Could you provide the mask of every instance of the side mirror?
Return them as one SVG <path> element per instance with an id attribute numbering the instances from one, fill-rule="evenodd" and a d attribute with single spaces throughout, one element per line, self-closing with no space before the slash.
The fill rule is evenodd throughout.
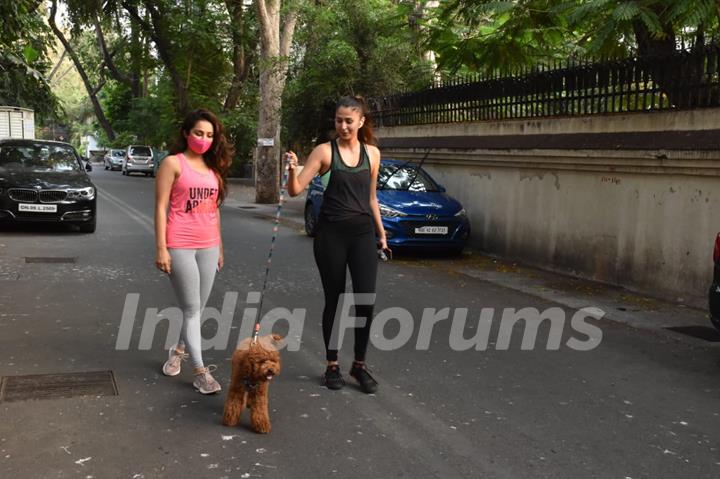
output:
<path id="1" fill-rule="evenodd" d="M 86 172 L 91 172 L 92 170 L 92 166 L 89 161 L 85 164 L 85 168 Z"/>
<path id="2" fill-rule="evenodd" d="M 438 185 L 438 192 L 445 193 L 446 191 L 445 187 L 442 185 L 438 184 L 437 187 Z"/>

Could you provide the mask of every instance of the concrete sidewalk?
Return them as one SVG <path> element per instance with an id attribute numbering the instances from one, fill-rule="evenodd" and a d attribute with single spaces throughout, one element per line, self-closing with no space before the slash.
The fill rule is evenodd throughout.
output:
<path id="1" fill-rule="evenodd" d="M 720 334 L 712 328 L 702 295 L 692 298 L 679 298 L 663 299 L 613 286 L 531 267 L 493 257 L 468 247 L 460 258 L 446 257 L 436 254 L 396 254 L 393 261 L 409 267 L 448 271 L 460 275 L 459 284 L 461 288 L 464 284 L 462 276 L 474 278 L 540 298 L 573 309 L 588 307 L 600 308 L 605 314 L 603 318 L 639 329 L 651 330 L 663 336 L 696 344 L 708 345 L 714 342 L 720 346 Z M 225 207 L 236 208 L 249 214 L 274 219 L 277 212 L 277 204 L 255 204 L 255 189 L 251 179 L 230 179 Z M 305 193 L 293 198 L 286 195 L 281 215 L 281 224 L 294 229 L 303 229 L 304 223 Z M 674 331 L 667 328 L 680 328 L 683 332 Z"/>
<path id="2" fill-rule="evenodd" d="M 277 211 L 277 204 L 261 204 L 255 203 L 255 189 L 254 184 L 251 179 L 239 178 L 232 178 L 228 180 L 228 192 L 225 203 L 226 207 L 235 208 L 245 211 L 249 213 L 268 217 L 275 218 Z M 306 192 L 295 197 L 291 197 L 287 194 L 285 194 L 281 216 L 281 224 L 291 227 L 304 227 L 304 209 Z"/>

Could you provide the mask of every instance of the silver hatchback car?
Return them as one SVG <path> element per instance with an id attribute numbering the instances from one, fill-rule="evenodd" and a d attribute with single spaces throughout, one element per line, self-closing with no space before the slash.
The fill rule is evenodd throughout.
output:
<path id="1" fill-rule="evenodd" d="M 132 172 L 138 172 L 143 173 L 147 176 L 154 176 L 154 168 L 152 150 L 150 146 L 142 145 L 130 145 L 127 149 L 125 156 L 123 160 L 122 171 L 122 175 L 128 175 Z"/>
<path id="2" fill-rule="evenodd" d="M 122 166 L 126 152 L 125 150 L 119 149 L 110 149 L 104 157 L 104 162 L 105 170 L 121 170 Z"/>

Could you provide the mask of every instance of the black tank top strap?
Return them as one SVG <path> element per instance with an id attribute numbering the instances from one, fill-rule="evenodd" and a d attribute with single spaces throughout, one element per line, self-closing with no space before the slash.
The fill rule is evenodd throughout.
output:
<path id="1" fill-rule="evenodd" d="M 338 162 L 340 158 L 339 148 L 335 139 L 334 139 L 330 141 L 331 149 L 331 161 L 330 170 L 335 170 Z"/>
<path id="2" fill-rule="evenodd" d="M 364 166 L 366 168 L 370 171 L 370 161 L 369 154 L 367 149 L 367 145 L 365 143 L 361 143 L 361 162 Z"/>

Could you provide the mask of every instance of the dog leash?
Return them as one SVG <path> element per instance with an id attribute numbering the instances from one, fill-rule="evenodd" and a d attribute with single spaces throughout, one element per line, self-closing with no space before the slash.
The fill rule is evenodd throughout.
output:
<path id="1" fill-rule="evenodd" d="M 260 300 L 259 307 L 253 330 L 252 339 L 252 343 L 256 343 L 259 335 L 260 327 L 260 322 L 262 317 L 263 303 L 268 281 L 269 274 L 272 261 L 272 256 L 278 233 L 281 214 L 286 189 L 288 180 L 289 170 L 289 162 L 284 162 L 283 174 L 278 204 L 274 221 L 273 234 L 269 250 L 264 280 Z"/>

